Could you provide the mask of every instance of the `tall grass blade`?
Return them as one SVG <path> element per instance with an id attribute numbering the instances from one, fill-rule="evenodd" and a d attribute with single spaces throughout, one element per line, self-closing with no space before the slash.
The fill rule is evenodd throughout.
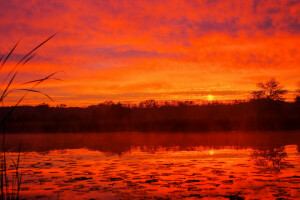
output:
<path id="1" fill-rule="evenodd" d="M 42 81 L 44 81 L 44 79 L 39 79 L 31 81 L 30 81 L 20 84 L 19 86 L 27 85 L 31 83 L 36 83 Z M 49 79 L 54 80 L 62 81 L 62 79 L 56 78 L 49 78 L 46 80 L 51 80 Z"/>
<path id="2" fill-rule="evenodd" d="M 48 95 L 38 90 L 34 89 L 36 87 L 41 83 L 49 79 L 56 79 L 51 77 L 58 73 L 56 72 L 49 75 L 44 78 L 31 81 L 24 83 L 23 85 L 31 83 L 35 83 L 29 90 L 28 88 L 22 89 L 24 88 L 10 89 L 10 88 L 19 70 L 17 67 L 21 65 L 22 66 L 32 59 L 36 54 L 33 54 L 35 51 L 56 35 L 56 32 L 34 48 L 28 53 L 20 59 L 17 63 L 9 72 L 6 76 L 0 88 L 1 90 L 2 85 L 7 85 L 6 86 L 2 93 L 0 98 L 0 102 L 3 106 L 4 99 L 13 91 L 17 90 L 21 90 L 26 92 L 17 102 L 14 106 L 10 107 L 7 113 L 3 112 L 3 116 L 0 122 L 0 126 L 2 126 L 3 130 L 3 134 L 2 146 L 0 182 L 1 196 L 0 195 L 1 200 L 8 200 L 19 199 L 19 194 L 22 177 L 22 173 L 19 173 L 20 153 L 20 145 L 19 148 L 19 154 L 16 163 L 13 159 L 12 161 L 15 168 L 15 173 L 12 177 L 11 183 L 9 182 L 7 172 L 7 168 L 5 144 L 5 122 L 24 99 L 28 93 L 33 92 L 42 94 L 52 101 L 54 102 L 52 98 Z M 20 39 L 14 46 L 5 58 L 4 54 L 0 58 L 0 70 L 2 69 L 7 61 L 11 56 L 14 51 L 18 45 L 20 41 Z M 9 79 L 10 79 L 7 84 L 3 84 Z"/>
<path id="3" fill-rule="evenodd" d="M 6 121 L 8 118 L 16 108 L 22 101 L 26 96 L 26 94 L 21 98 L 20 98 L 18 102 L 12 107 L 10 109 L 8 112 L 3 118 L 0 123 L 0 126 L 4 125 Z"/>
<path id="4" fill-rule="evenodd" d="M 62 79 L 52 78 L 51 77 L 57 73 L 59 72 L 55 72 L 51 74 L 46 77 L 41 79 L 37 79 L 35 80 L 26 82 L 21 84 L 22 85 L 24 85 L 32 83 L 37 83 L 42 82 L 49 79 L 60 80 Z"/>
<path id="5" fill-rule="evenodd" d="M 16 89 L 19 90 L 31 92 L 39 93 L 44 95 L 45 96 L 53 102 L 55 101 L 48 95 L 47 94 L 37 90 L 29 89 Z"/>
<path id="6" fill-rule="evenodd" d="M 19 64 L 23 62 L 23 60 L 24 62 L 23 65 L 28 61 L 24 61 L 25 59 L 29 56 L 35 51 L 43 45 L 57 34 L 58 33 L 55 33 L 48 38 L 33 49 L 22 58 L 14 67 L 8 74 L 4 80 L 3 83 L 6 82 L 6 81 L 9 77 L 15 70 L 19 65 Z"/>
<path id="7" fill-rule="evenodd" d="M 12 49 L 6 57 L 0 67 L 0 71 L 4 65 L 15 49 L 18 45 L 20 41 L 21 40 L 19 40 Z M 2 61 L 2 58 L 1 59 Z"/>
<path id="8" fill-rule="evenodd" d="M 27 94 L 26 92 L 23 97 L 20 99 L 19 100 L 15 105 L 16 106 L 11 107 L 11 108 L 7 114 L 5 115 L 0 123 L 0 126 L 3 125 L 8 118 L 11 114 L 16 108 L 23 100 L 26 96 L 27 96 L 28 92 L 34 92 L 29 90 L 34 90 L 34 88 L 44 81 L 49 79 L 58 72 L 55 72 L 51 74 L 42 79 L 41 79 L 37 82 L 36 83 L 32 88 L 27 90 Z M 53 101 L 51 98 L 51 97 L 49 98 Z M 2 98 L 1 96 L 1 98 L 0 101 Z"/>
<path id="9" fill-rule="evenodd" d="M 3 96 L 4 97 L 7 91 L 12 83 L 18 72 L 19 71 L 15 72 L 15 73 L 6 87 L 1 96 L 0 101 L 1 102 L 3 103 L 3 98 L 4 100 Z"/>
<path id="10" fill-rule="evenodd" d="M 44 81 L 50 79 L 52 79 L 50 78 L 58 72 L 54 72 L 56 73 L 53 73 L 42 79 L 40 79 L 32 81 L 31 81 L 23 84 L 33 83 L 35 82 L 36 84 L 30 89 L 17 89 L 11 90 L 7 92 L 6 93 L 0 100 L 3 99 L 3 100 L 11 93 L 15 90 L 23 90 L 23 91 L 39 93 L 44 95 L 53 102 L 55 102 L 50 96 L 45 93 L 42 92 L 37 90 L 34 90 L 34 88 Z M 26 98 L 24 97 L 28 94 L 26 93 L 22 98 Z M 0 123 L 0 127 L 2 124 L 3 123 Z M 56 79 L 59 80 L 61 79 Z M 53 79 L 55 79 L 54 77 Z M 3 104 L 3 101 L 2 102 Z"/>
<path id="11" fill-rule="evenodd" d="M 24 65 L 36 55 L 35 53 L 34 55 L 30 56 L 22 65 Z"/>
<path id="12" fill-rule="evenodd" d="M 48 38 L 33 49 L 28 53 L 19 61 L 17 65 L 19 64 L 24 60 L 35 51 L 43 45 L 57 34 L 58 33 L 55 33 Z"/>

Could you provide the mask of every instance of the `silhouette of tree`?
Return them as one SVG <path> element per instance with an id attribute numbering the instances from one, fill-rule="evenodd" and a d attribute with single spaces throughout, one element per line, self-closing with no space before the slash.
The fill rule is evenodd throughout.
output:
<path id="1" fill-rule="evenodd" d="M 271 79 L 265 82 L 266 83 L 260 82 L 257 85 L 257 87 L 261 89 L 256 91 L 251 92 L 253 99 L 265 99 L 277 101 L 279 100 L 280 101 L 284 100 L 284 97 L 283 97 L 288 91 L 284 89 L 283 88 L 278 81 L 277 81 L 273 78 L 271 78 Z"/>
<path id="2" fill-rule="evenodd" d="M 265 100 L 259 101 L 247 101 L 225 104 L 218 103 L 210 104 L 200 104 L 188 102 L 177 102 L 173 101 L 168 103 L 159 104 L 152 100 L 144 102 L 140 105 L 128 105 L 119 103 L 107 102 L 86 107 L 50 107 L 46 104 L 42 104 L 37 106 L 21 106 L 12 114 L 7 122 L 7 132 L 84 132 L 134 131 L 132 132 L 141 131 L 171 131 L 169 132 L 208 131 L 243 130 L 300 130 L 300 104 L 281 101 L 269 101 Z M 0 113 L 10 109 L 10 107 L 0 107 Z"/>
<path id="3" fill-rule="evenodd" d="M 140 102 L 139 107 L 142 108 L 153 108 L 157 107 L 158 103 L 157 101 L 153 100 L 145 100 L 147 101 Z"/>

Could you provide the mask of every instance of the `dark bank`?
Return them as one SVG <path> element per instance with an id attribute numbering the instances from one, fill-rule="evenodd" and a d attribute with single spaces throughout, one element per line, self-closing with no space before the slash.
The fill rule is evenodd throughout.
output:
<path id="1" fill-rule="evenodd" d="M 240 101 L 229 104 L 215 102 L 199 105 L 190 101 L 182 102 L 160 104 L 153 100 L 142 102 L 138 105 L 127 105 L 119 103 L 108 102 L 90 106 L 84 108 L 80 107 L 66 107 L 63 105 L 55 107 L 51 107 L 46 104 L 35 106 L 21 106 L 16 109 L 7 122 L 7 132 L 43 132 L 48 133 L 59 132 L 112 132 L 119 131 L 123 132 L 134 131 L 144 132 L 155 131 L 189 132 L 226 131 L 244 131 L 267 130 L 300 130 L 300 101 L 288 102 L 278 100 L 266 99 L 253 99 L 249 101 Z M 7 106 L 0 109 L 9 109 Z"/>

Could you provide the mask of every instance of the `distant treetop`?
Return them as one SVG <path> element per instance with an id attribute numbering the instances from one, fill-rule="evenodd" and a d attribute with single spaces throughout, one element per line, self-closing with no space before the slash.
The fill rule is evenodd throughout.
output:
<path id="1" fill-rule="evenodd" d="M 265 82 L 266 83 L 260 82 L 256 85 L 259 89 L 260 90 L 253 91 L 251 92 L 253 99 L 265 99 L 277 101 L 281 101 L 284 100 L 284 95 L 289 91 L 282 88 L 284 87 L 280 85 L 280 83 L 273 78 L 271 78 L 271 79 Z"/>

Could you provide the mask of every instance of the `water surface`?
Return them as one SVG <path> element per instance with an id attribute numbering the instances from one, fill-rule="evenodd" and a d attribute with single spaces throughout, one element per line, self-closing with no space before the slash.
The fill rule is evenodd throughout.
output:
<path id="1" fill-rule="evenodd" d="M 230 133 L 126 133 L 64 134 L 8 134 L 6 140 L 6 148 L 9 152 L 7 160 L 16 159 L 19 144 L 21 144 L 21 170 L 22 174 L 21 197 L 27 199 L 152 199 L 280 199 L 295 199 L 300 198 L 300 169 L 299 150 L 300 132 L 282 132 L 252 133 L 232 132 Z M 10 169 L 13 174 L 13 166 L 11 162 Z"/>

